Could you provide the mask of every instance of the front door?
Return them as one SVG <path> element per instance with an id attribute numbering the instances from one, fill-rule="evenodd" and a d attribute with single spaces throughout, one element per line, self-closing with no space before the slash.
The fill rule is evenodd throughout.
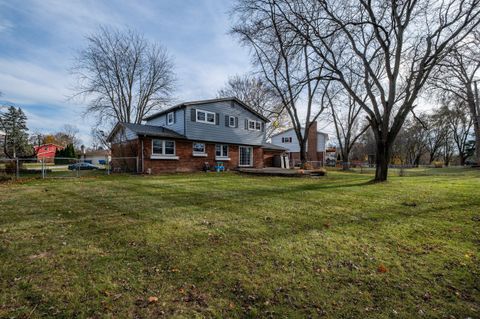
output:
<path id="1" fill-rule="evenodd" d="M 242 167 L 246 167 L 253 166 L 253 147 L 247 146 L 240 146 L 239 149 L 239 166 Z"/>

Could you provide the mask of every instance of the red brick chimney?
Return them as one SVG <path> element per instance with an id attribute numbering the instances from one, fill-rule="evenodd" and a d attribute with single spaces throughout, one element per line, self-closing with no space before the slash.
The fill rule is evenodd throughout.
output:
<path id="1" fill-rule="evenodd" d="M 308 135 L 307 158 L 308 161 L 318 161 L 317 150 L 317 141 L 318 137 L 317 132 L 317 122 L 315 121 L 311 123 L 311 124 Z"/>

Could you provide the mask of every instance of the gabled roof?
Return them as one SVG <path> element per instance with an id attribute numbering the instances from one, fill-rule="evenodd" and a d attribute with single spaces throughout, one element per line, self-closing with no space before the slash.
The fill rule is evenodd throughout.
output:
<path id="1" fill-rule="evenodd" d="M 294 130 L 294 128 L 291 128 L 284 130 L 269 137 L 271 138 L 285 133 L 289 131 Z M 317 131 L 317 134 L 321 134 L 327 136 L 328 138 L 328 134 L 320 131 Z M 305 129 L 305 127 L 301 127 L 302 131 L 306 130 Z"/>
<path id="2" fill-rule="evenodd" d="M 120 122 L 119 121 L 108 137 L 107 140 L 110 142 L 117 130 L 121 127 L 126 128 L 139 135 L 151 136 L 155 137 L 178 138 L 186 138 L 185 136 L 178 133 L 174 131 L 161 126 L 146 125 Z"/>
<path id="3" fill-rule="evenodd" d="M 248 111 L 264 120 L 264 121 L 269 122 L 268 118 L 267 118 L 242 101 L 235 97 L 228 97 L 226 98 L 219 98 L 204 100 L 193 101 L 181 103 L 159 112 L 149 116 L 144 119 L 148 121 L 164 114 L 183 107 L 188 106 L 195 105 L 199 105 L 218 102 L 233 101 L 239 104 Z"/>

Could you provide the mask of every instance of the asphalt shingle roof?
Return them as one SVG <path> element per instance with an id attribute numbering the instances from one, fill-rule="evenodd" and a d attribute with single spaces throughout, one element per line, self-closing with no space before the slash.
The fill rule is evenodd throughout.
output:
<path id="1" fill-rule="evenodd" d="M 129 129 L 134 132 L 138 135 L 142 135 L 159 137 L 178 138 L 186 138 L 185 136 L 178 133 L 174 131 L 161 126 L 156 126 L 139 124 L 127 123 L 121 123 L 121 125 Z"/>
<path id="2" fill-rule="evenodd" d="M 277 150 L 283 151 L 287 151 L 287 149 L 283 147 L 273 144 L 269 143 L 264 143 L 263 145 L 262 143 L 262 148 L 266 149 Z"/>

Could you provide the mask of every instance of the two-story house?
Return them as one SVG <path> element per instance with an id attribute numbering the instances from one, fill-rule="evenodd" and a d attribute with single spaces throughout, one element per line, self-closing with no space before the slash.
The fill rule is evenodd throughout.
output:
<path id="1" fill-rule="evenodd" d="M 209 100 L 195 101 L 182 103 L 160 112 L 147 117 L 144 124 L 118 123 L 111 132 L 108 139 L 112 146 L 112 157 L 120 157 L 133 156 L 139 158 L 140 164 L 138 170 L 144 173 L 174 172 L 183 171 L 195 171 L 202 170 L 206 164 L 212 166 L 221 161 L 226 169 L 234 169 L 245 167 L 263 168 L 266 164 L 271 163 L 272 156 L 283 153 L 285 149 L 281 147 L 266 143 L 265 124 L 269 120 L 241 101 L 236 98 L 220 98 Z"/>
<path id="2" fill-rule="evenodd" d="M 328 134 L 317 130 L 317 122 L 313 122 L 309 129 L 309 131 L 306 149 L 307 160 L 318 166 L 324 166 L 326 158 L 326 143 L 328 140 Z M 291 128 L 271 136 L 271 144 L 287 149 L 288 154 L 292 167 L 300 162 L 300 146 L 294 129 Z"/>

